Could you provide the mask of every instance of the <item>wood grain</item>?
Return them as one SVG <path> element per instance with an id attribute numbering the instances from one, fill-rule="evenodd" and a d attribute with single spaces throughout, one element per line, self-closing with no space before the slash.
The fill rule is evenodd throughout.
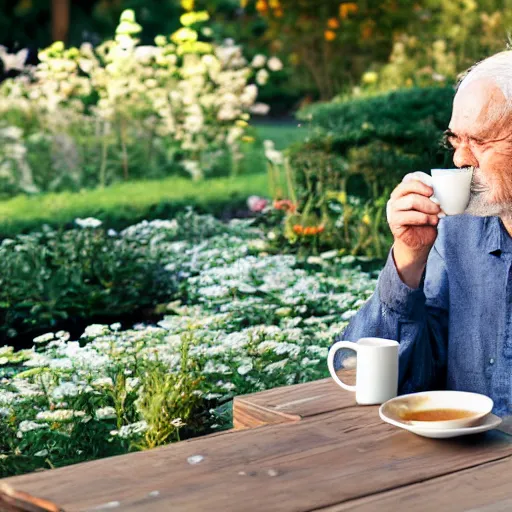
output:
<path id="1" fill-rule="evenodd" d="M 322 512 L 342 512 L 346 511 L 357 512 L 395 512 L 399 510 L 409 510 L 427 512 L 438 512 L 446 510 L 453 512 L 510 512 L 512 508 L 512 490 L 511 486 L 512 458 L 508 457 L 504 459 L 424 482 L 407 486 L 387 492 L 322 509 Z"/>
<path id="2" fill-rule="evenodd" d="M 202 438 L 151 451 L 112 458 L 33 475 L 28 475 L 6 480 L 13 487 L 60 504 L 67 511 L 92 510 L 116 501 L 122 511 L 154 511 L 243 510 L 307 511 L 345 502 L 454 472 L 476 465 L 506 457 L 512 454 L 512 446 L 504 434 L 484 435 L 477 438 L 440 441 L 421 438 L 381 422 L 376 407 L 349 407 L 329 413 L 313 416 L 297 423 L 266 426 L 252 430 L 244 430 L 212 439 Z M 187 464 L 187 456 L 201 454 L 205 459 L 198 465 Z"/>
<path id="3" fill-rule="evenodd" d="M 343 391 L 331 378 L 288 387 L 283 387 L 234 398 L 234 420 L 235 428 L 257 427 L 266 424 L 275 424 L 296 421 L 301 418 L 305 418 L 334 411 L 341 409 L 356 406 L 354 394 Z M 351 370 L 342 370 L 338 373 L 342 379 L 350 385 L 355 381 L 355 372 Z"/>

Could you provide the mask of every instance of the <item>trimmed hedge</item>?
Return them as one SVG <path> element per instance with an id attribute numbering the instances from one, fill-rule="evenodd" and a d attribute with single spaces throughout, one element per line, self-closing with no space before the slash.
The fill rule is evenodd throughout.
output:
<path id="1" fill-rule="evenodd" d="M 434 167 L 451 166 L 451 154 L 442 147 L 440 143 L 443 130 L 447 128 L 450 119 L 454 89 L 450 88 L 412 88 L 379 95 L 314 105 L 299 112 L 298 118 L 311 124 L 313 134 L 305 142 L 294 145 L 291 151 L 292 162 L 300 183 L 304 167 L 310 167 L 309 161 L 318 167 L 324 166 L 340 180 L 346 178 L 350 192 L 370 198 L 382 193 L 386 188 L 394 186 L 407 173 L 419 170 L 426 171 Z"/>
<path id="2" fill-rule="evenodd" d="M 45 223 L 53 228 L 72 227 L 76 218 L 93 217 L 100 219 L 107 227 L 119 230 L 145 219 L 169 218 L 190 206 L 200 213 L 210 213 L 220 217 L 228 217 L 246 209 L 246 200 L 249 195 L 268 195 L 268 182 L 266 174 L 253 174 L 227 178 L 218 178 L 195 183 L 188 179 L 174 177 L 156 181 L 142 181 L 119 184 L 103 189 L 88 190 L 77 193 L 52 193 L 34 196 L 20 196 L 0 203 L 0 237 L 4 238 L 37 230 Z"/>

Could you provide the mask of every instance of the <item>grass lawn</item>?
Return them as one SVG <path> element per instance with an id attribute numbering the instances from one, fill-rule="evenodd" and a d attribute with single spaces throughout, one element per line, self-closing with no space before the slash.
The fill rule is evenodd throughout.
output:
<path id="1" fill-rule="evenodd" d="M 199 211 L 219 213 L 228 205 L 242 205 L 250 194 L 268 195 L 267 174 L 260 173 L 227 178 L 220 178 L 199 182 L 193 182 L 185 178 L 170 177 L 166 179 L 154 181 L 140 181 L 117 184 L 104 189 L 85 190 L 77 193 L 70 192 L 52 193 L 35 196 L 19 196 L 0 203 L 0 235 L 4 237 L 37 229 L 44 223 L 54 226 L 66 225 L 75 219 L 92 216 L 103 220 L 109 227 L 120 228 L 144 219 L 165 218 L 189 205 L 196 207 Z"/>
<path id="2" fill-rule="evenodd" d="M 69 225 L 75 218 L 94 217 L 101 219 L 110 227 L 118 229 L 145 219 L 166 218 L 189 205 L 194 207 L 199 211 L 216 214 L 222 213 L 228 207 L 235 209 L 243 205 L 249 195 L 269 195 L 266 167 L 266 162 L 263 150 L 263 141 L 269 139 L 274 141 L 278 149 L 283 149 L 290 144 L 303 138 L 307 134 L 294 124 L 259 124 L 255 124 L 256 142 L 244 146 L 245 157 L 239 175 L 235 177 L 217 178 L 201 182 L 193 182 L 185 178 L 173 177 L 152 181 L 138 181 L 116 184 L 103 189 L 85 190 L 78 192 L 49 193 L 33 196 L 22 195 L 0 202 L 0 237 L 9 237 L 19 233 L 32 231 L 40 228 L 42 224 L 48 224 L 55 227 Z"/>

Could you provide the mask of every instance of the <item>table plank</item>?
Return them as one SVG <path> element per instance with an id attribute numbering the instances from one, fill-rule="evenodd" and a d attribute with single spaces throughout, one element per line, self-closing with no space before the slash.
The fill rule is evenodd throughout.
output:
<path id="1" fill-rule="evenodd" d="M 498 433 L 444 441 L 424 439 L 386 424 L 378 418 L 378 407 L 349 407 L 332 412 L 310 417 L 296 423 L 273 425 L 221 435 L 214 438 L 200 438 L 155 450 L 106 459 L 43 473 L 4 480 L 12 487 L 60 504 L 67 512 L 91 510 L 115 502 L 124 511 L 144 510 L 148 512 L 214 510 L 238 511 L 243 510 L 308 511 L 341 503 L 443 475 L 512 455 L 512 445 L 506 435 Z M 205 457 L 202 463 L 194 465 L 187 464 L 187 457 L 197 454 Z"/>
<path id="2" fill-rule="evenodd" d="M 425 512 L 437 512 L 445 510 L 452 512 L 509 512 L 512 508 L 512 492 L 510 479 L 512 472 L 512 458 L 510 457 L 497 461 L 492 462 L 445 476 L 356 500 L 322 509 L 322 512 L 373 512 L 377 509 L 381 512 L 396 512 L 396 510 L 415 510 Z"/>
<path id="3" fill-rule="evenodd" d="M 235 429 L 252 428 L 266 424 L 277 424 L 297 421 L 301 419 L 338 410 L 356 405 L 354 395 L 342 390 L 332 379 L 328 378 L 313 382 L 286 387 L 282 387 L 239 397 L 235 397 L 233 407 Z M 342 370 L 338 373 L 342 379 L 349 384 L 353 384 L 355 380 L 355 372 L 351 370 Z"/>

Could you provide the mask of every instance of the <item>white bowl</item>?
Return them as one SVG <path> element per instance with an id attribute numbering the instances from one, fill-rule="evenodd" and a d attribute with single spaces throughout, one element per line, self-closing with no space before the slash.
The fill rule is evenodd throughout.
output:
<path id="1" fill-rule="evenodd" d="M 380 415 L 409 426 L 418 426 L 425 428 L 443 429 L 468 427 L 476 424 L 491 413 L 493 406 L 493 400 L 487 396 L 475 393 L 456 391 L 429 391 L 396 397 L 382 404 L 379 411 Z M 469 416 L 452 420 L 430 421 L 405 420 L 407 413 L 419 411 L 433 410 L 434 409 L 447 409 L 462 410 L 472 412 Z"/>

